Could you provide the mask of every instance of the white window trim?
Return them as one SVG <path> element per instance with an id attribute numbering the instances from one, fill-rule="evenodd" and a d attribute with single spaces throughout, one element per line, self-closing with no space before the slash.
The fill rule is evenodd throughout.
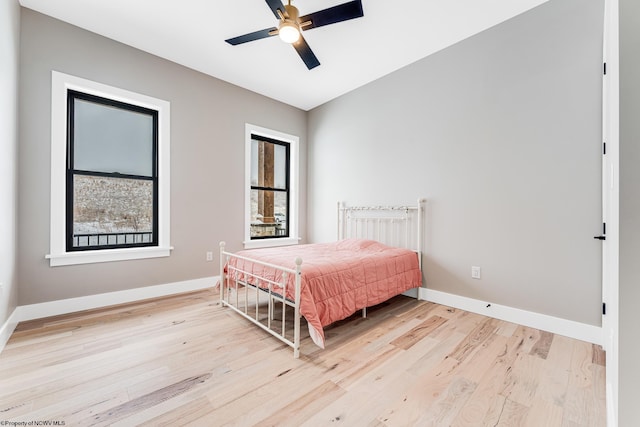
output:
<path id="1" fill-rule="evenodd" d="M 243 243 L 245 249 L 268 247 L 284 246 L 298 244 L 300 240 L 298 227 L 299 219 L 299 137 L 250 124 L 245 124 L 245 204 L 244 239 Z M 250 235 L 251 207 L 250 197 L 251 191 L 251 145 L 252 135 L 258 135 L 278 140 L 290 144 L 290 180 L 289 192 L 290 198 L 289 213 L 289 237 L 285 238 L 258 239 L 252 240 Z"/>
<path id="2" fill-rule="evenodd" d="M 166 101 L 62 73 L 52 70 L 51 127 L 51 186 L 50 205 L 51 209 L 50 228 L 50 253 L 45 256 L 50 262 L 51 267 L 69 265 L 128 260 L 169 256 L 172 249 L 170 243 L 170 103 Z M 158 110 L 158 227 L 158 246 L 150 247 L 94 250 L 67 252 L 65 236 L 66 165 L 67 125 L 67 94 L 69 89 L 152 109 Z"/>

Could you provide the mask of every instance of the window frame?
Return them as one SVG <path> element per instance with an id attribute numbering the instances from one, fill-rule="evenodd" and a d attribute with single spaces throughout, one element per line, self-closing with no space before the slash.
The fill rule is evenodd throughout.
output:
<path id="1" fill-rule="evenodd" d="M 171 256 L 170 238 L 170 102 L 59 72 L 53 70 L 52 74 L 51 121 L 51 184 L 50 253 L 44 256 L 49 260 L 51 267 L 69 265 L 151 258 Z M 157 245 L 150 246 L 122 247 L 111 248 L 105 247 L 83 250 L 67 250 L 67 176 L 68 94 L 69 90 L 143 108 L 157 111 L 158 115 L 156 168 L 157 176 Z"/>
<path id="2" fill-rule="evenodd" d="M 252 133 L 251 137 L 252 141 L 252 149 L 253 147 L 253 142 L 258 140 L 262 142 L 269 143 L 275 145 L 285 147 L 285 175 L 285 187 L 283 188 L 262 186 L 251 184 L 251 191 L 266 191 L 277 192 L 286 194 L 286 210 L 287 214 L 286 229 L 286 234 L 283 236 L 250 236 L 250 240 L 262 240 L 271 238 L 278 239 L 288 238 L 290 233 L 289 230 L 289 222 L 288 218 L 290 211 L 290 203 L 291 199 L 290 190 L 290 183 L 291 179 L 290 168 L 291 164 L 290 157 L 291 148 L 289 143 L 280 141 L 269 137 Z"/>
<path id="3" fill-rule="evenodd" d="M 67 167 L 66 190 L 66 248 L 67 252 L 138 247 L 147 247 L 158 246 L 158 182 L 157 159 L 158 129 L 158 110 L 146 108 L 70 89 L 67 92 L 67 144 Z M 151 233 L 152 239 L 148 242 L 128 243 L 120 244 L 110 244 L 79 246 L 74 246 L 74 195 L 74 179 L 76 175 L 87 176 L 150 181 L 153 185 L 152 194 L 152 212 L 153 220 Z M 75 121 L 75 100 L 89 101 L 102 106 L 111 107 L 126 111 L 145 114 L 152 117 L 152 140 L 151 161 L 152 169 L 151 176 L 147 177 L 117 173 L 75 169 L 75 133 L 74 129 Z"/>
<path id="4" fill-rule="evenodd" d="M 283 246 L 297 244 L 301 241 L 298 233 L 299 215 L 299 208 L 298 204 L 299 194 L 299 137 L 281 132 L 246 123 L 245 128 L 245 206 L 244 239 L 243 244 L 246 249 L 255 248 Z M 288 175 L 287 179 L 289 196 L 287 217 L 288 237 L 280 236 L 252 238 L 250 229 L 251 225 L 251 192 L 252 188 L 251 177 L 251 146 L 254 135 L 264 138 L 269 142 L 288 145 L 289 160 L 288 165 Z"/>

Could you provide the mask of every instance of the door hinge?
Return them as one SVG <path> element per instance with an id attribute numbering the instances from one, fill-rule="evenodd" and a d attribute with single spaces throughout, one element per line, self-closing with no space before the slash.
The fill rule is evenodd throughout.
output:
<path id="1" fill-rule="evenodd" d="M 603 66 L 603 72 L 605 76 L 607 73 L 607 69 L 606 64 L 607 66 L 606 61 Z"/>
<path id="2" fill-rule="evenodd" d="M 606 303 L 603 302 L 602 305 L 602 315 L 606 315 Z"/>
<path id="3" fill-rule="evenodd" d="M 606 142 L 603 142 L 603 155 L 606 155 Z"/>

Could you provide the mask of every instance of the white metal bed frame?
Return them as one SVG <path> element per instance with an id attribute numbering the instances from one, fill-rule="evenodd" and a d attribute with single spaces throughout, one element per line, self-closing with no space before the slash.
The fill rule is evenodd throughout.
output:
<path id="1" fill-rule="evenodd" d="M 300 294 L 302 267 L 303 260 L 299 257 L 295 259 L 295 265 L 293 269 L 267 263 L 225 251 L 225 242 L 220 242 L 220 269 L 221 275 L 220 302 L 223 307 L 228 307 L 293 348 L 294 358 L 298 358 L 300 353 Z M 413 250 L 417 253 L 420 267 L 422 269 L 422 232 L 424 220 L 424 207 L 425 199 L 418 199 L 416 206 L 358 206 L 350 207 L 338 202 L 338 239 L 353 238 L 372 239 L 391 246 L 401 247 Z M 277 282 L 234 267 L 228 262 L 233 258 L 244 260 L 283 272 L 281 281 Z M 291 338 L 287 337 L 286 322 L 286 307 L 293 307 L 293 333 Z M 282 296 L 287 294 L 286 289 L 289 275 L 294 275 L 295 297 L 293 301 Z M 275 317 L 276 307 L 281 305 L 281 327 L 277 331 L 271 326 Z M 266 303 L 267 311 L 266 316 L 261 317 L 260 307 L 263 298 Z M 253 284 L 237 277 L 251 278 Z M 283 290 L 281 294 L 274 291 L 275 286 Z M 254 306 L 250 307 L 250 291 Z M 363 317 L 366 317 L 366 306 L 363 310 Z"/>

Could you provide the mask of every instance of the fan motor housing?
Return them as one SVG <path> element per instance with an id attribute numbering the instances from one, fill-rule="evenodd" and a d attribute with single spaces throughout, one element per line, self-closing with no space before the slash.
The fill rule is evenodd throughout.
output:
<path id="1" fill-rule="evenodd" d="M 299 16 L 299 12 L 297 8 L 292 5 L 288 4 L 284 6 L 286 14 L 286 19 L 290 20 L 296 23 L 298 23 Z"/>

